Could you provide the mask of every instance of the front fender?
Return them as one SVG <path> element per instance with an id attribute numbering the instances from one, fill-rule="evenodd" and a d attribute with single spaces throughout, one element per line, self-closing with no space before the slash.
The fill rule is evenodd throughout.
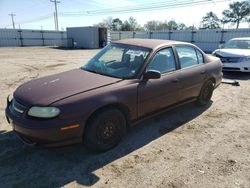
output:
<path id="1" fill-rule="evenodd" d="M 129 112 L 131 119 L 133 120 L 137 118 L 137 87 L 138 83 L 136 82 L 129 83 L 113 85 L 107 87 L 100 88 L 90 91 L 73 96 L 67 98 L 56 102 L 51 105 L 58 107 L 61 111 L 60 118 L 64 118 L 68 119 L 75 118 L 80 118 L 84 126 L 87 121 L 91 115 L 99 109 L 109 105 L 117 104 L 126 107 Z"/>

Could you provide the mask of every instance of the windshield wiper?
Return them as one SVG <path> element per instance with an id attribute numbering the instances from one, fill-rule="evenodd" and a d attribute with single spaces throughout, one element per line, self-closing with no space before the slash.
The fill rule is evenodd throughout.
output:
<path id="1" fill-rule="evenodd" d="M 87 69 L 83 67 L 80 68 L 86 71 L 98 74 L 106 76 L 109 76 L 107 75 L 102 73 L 95 70 Z"/>
<path id="2" fill-rule="evenodd" d="M 81 67 L 81 69 L 89 72 L 95 73 L 101 75 L 115 78 L 124 79 L 125 79 L 125 78 L 112 75 L 106 74 L 99 72 L 98 72 L 95 70 L 86 69 L 85 67 Z"/>
<path id="3" fill-rule="evenodd" d="M 88 69 L 84 67 L 81 67 L 81 69 L 89 72 L 98 73 L 94 70 Z"/>

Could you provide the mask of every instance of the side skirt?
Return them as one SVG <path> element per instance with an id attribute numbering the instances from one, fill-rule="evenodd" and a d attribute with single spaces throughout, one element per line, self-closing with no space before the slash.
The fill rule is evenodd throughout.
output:
<path id="1" fill-rule="evenodd" d="M 187 100 L 186 100 L 176 104 L 170 106 L 165 108 L 158 111 L 153 112 L 142 117 L 137 120 L 131 122 L 130 126 L 132 126 L 130 127 L 134 126 L 139 123 L 145 120 L 149 119 L 153 117 L 164 113 L 171 110 L 183 105 L 189 103 L 193 102 L 197 100 L 197 98 L 192 98 Z"/>

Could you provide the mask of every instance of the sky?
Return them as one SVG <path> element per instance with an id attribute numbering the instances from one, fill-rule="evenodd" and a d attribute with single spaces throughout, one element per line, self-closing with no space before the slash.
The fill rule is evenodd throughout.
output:
<path id="1" fill-rule="evenodd" d="M 85 26 L 92 26 L 92 25 L 100 22 L 110 16 L 114 18 L 119 18 L 123 21 L 132 16 L 136 19 L 138 23 L 142 26 L 148 21 L 153 20 L 163 21 L 167 20 L 168 21 L 173 20 L 179 23 L 183 23 L 188 26 L 194 26 L 199 27 L 203 16 L 205 16 L 207 12 L 212 11 L 220 18 L 222 18 L 222 11 L 229 8 L 229 4 L 235 1 L 231 0 L 209 0 L 205 2 L 204 0 L 152 0 L 148 1 L 144 0 L 61 0 L 58 4 L 58 11 L 59 29 L 65 31 L 66 27 Z M 10 13 L 15 13 L 14 19 L 16 28 L 29 29 L 35 29 L 54 30 L 55 28 L 53 12 L 54 14 L 54 3 L 50 2 L 50 0 L 0 0 L 0 28 L 12 28 L 12 23 Z M 128 10 L 132 7 L 139 7 L 150 3 L 150 5 L 158 5 L 163 2 L 171 4 L 176 3 L 180 4 L 184 3 L 201 2 L 201 1 L 207 4 L 178 7 L 171 7 L 148 11 L 128 12 L 122 12 L 122 11 L 114 13 L 106 11 L 106 14 L 93 14 L 93 11 L 98 11 L 108 9 L 117 10 L 122 7 Z M 246 23 L 241 23 L 240 28 L 247 28 L 250 26 Z M 234 28 L 234 26 L 226 25 L 226 28 Z M 73 15 L 71 13 L 80 13 L 81 14 Z M 65 15 L 70 12 L 72 15 Z"/>

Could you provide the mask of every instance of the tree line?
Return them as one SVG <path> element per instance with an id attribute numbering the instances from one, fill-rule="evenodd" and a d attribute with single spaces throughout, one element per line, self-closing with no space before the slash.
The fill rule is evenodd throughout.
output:
<path id="1" fill-rule="evenodd" d="M 223 11 L 222 14 L 223 17 L 220 20 L 216 14 L 211 11 L 206 14 L 202 19 L 199 28 L 192 26 L 187 26 L 183 23 L 177 22 L 174 20 L 167 21 L 162 21 L 152 20 L 147 22 L 144 26 L 140 26 L 135 18 L 131 17 L 127 20 L 123 21 L 118 18 L 109 17 L 98 24 L 94 24 L 94 26 L 102 27 L 106 27 L 110 30 L 117 31 L 153 31 L 176 30 L 184 30 L 207 29 L 211 29 L 224 28 L 224 25 L 227 24 L 235 25 L 238 30 L 240 23 L 244 22 L 248 22 L 250 25 L 250 3 L 247 1 L 242 1 L 240 2 L 234 2 L 229 4 L 229 8 Z"/>

